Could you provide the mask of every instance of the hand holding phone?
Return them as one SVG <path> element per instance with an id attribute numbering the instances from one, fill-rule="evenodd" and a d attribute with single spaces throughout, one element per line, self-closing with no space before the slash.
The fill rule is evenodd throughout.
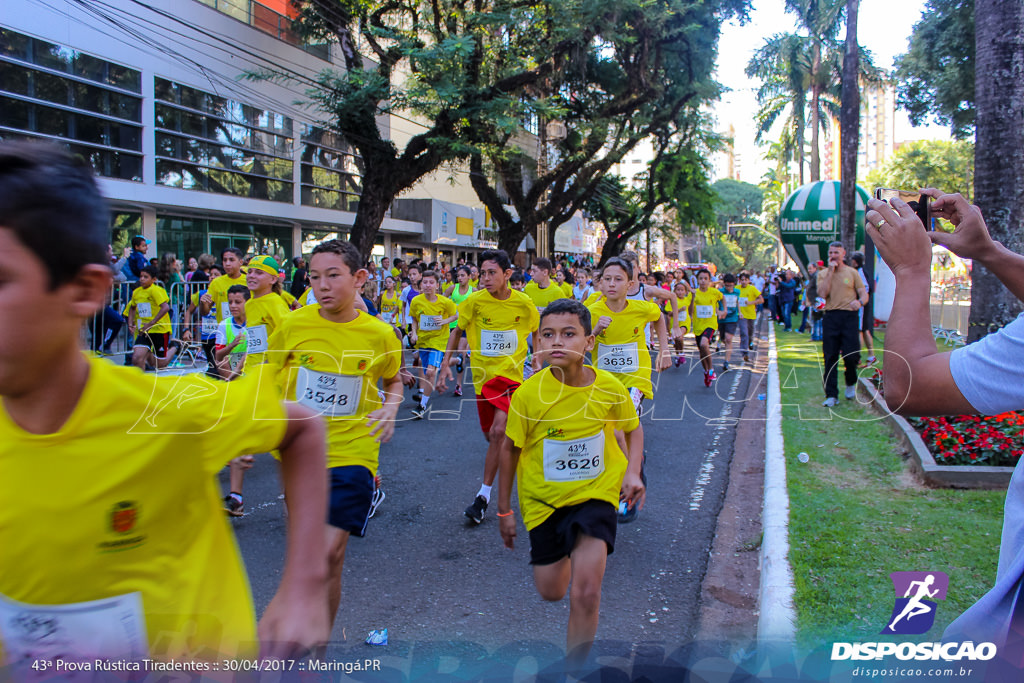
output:
<path id="1" fill-rule="evenodd" d="M 925 229 L 929 231 L 934 230 L 930 212 L 930 199 L 929 195 L 916 191 L 882 188 L 875 188 L 875 198 L 891 204 L 891 199 L 897 198 L 907 203 L 921 221 Z"/>

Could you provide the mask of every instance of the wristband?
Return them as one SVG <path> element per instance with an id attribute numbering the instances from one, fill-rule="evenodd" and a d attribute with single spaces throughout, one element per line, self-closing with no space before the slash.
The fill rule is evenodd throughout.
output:
<path id="1" fill-rule="evenodd" d="M 511 510 L 505 513 L 496 513 L 496 516 L 500 518 L 506 517 L 510 516 L 514 514 L 514 510 Z"/>

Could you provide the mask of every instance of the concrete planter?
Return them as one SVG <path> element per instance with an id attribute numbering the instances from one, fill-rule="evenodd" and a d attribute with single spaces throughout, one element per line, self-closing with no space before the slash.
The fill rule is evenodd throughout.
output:
<path id="1" fill-rule="evenodd" d="M 909 455 L 908 460 L 911 470 L 918 479 L 927 486 L 946 488 L 985 489 L 1006 489 L 1015 468 L 1000 466 L 956 466 L 938 465 L 917 431 L 904 418 L 889 411 L 883 398 L 868 379 L 862 377 L 859 381 L 859 390 L 867 396 L 873 409 L 887 420 L 903 443 Z"/>

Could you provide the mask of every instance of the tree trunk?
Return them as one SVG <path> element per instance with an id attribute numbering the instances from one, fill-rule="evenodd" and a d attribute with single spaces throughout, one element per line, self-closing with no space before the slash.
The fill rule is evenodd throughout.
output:
<path id="1" fill-rule="evenodd" d="M 840 134 L 841 138 L 841 185 L 840 206 L 841 240 L 848 255 L 855 251 L 856 227 L 855 222 L 856 212 L 856 191 L 857 155 L 859 144 L 860 96 L 858 79 L 859 71 L 859 50 L 857 40 L 857 25 L 859 0 L 847 0 L 847 28 L 841 90 Z"/>
<path id="2" fill-rule="evenodd" d="M 975 0 L 976 77 L 975 94 L 976 116 L 975 176 L 975 202 L 981 209 L 993 238 L 1018 254 L 1024 252 L 1024 4 L 1019 0 Z M 972 272 L 972 297 L 968 341 L 974 341 L 1012 321 L 1022 311 L 1022 304 L 986 269 L 975 261 Z"/>
<path id="3" fill-rule="evenodd" d="M 794 102 L 794 106 L 799 106 L 801 111 L 801 115 L 798 120 L 798 125 L 796 133 L 796 157 L 798 162 L 799 174 L 799 185 L 803 186 L 805 182 L 804 167 L 804 163 L 805 141 L 804 137 L 805 133 L 805 120 L 803 116 L 804 102 L 802 98 L 798 102 Z"/>
<path id="4" fill-rule="evenodd" d="M 382 222 L 394 199 L 401 190 L 396 189 L 392 174 L 387 171 L 388 166 L 384 164 L 367 164 L 355 219 L 351 231 L 349 240 L 359 251 L 364 260 L 369 260 Z"/>
<path id="5" fill-rule="evenodd" d="M 811 91 L 810 114 L 811 141 L 810 150 L 810 182 L 816 182 L 820 180 L 819 137 L 819 103 L 821 88 L 819 84 L 821 66 L 820 43 L 816 42 L 814 46 L 811 73 Z"/>

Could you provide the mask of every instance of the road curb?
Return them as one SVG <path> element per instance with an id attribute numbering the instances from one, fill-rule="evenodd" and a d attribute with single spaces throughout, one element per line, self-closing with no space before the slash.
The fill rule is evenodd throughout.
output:
<path id="1" fill-rule="evenodd" d="M 781 425 L 781 394 L 774 323 L 768 319 L 769 354 L 768 359 L 768 387 L 766 413 L 764 498 L 762 519 L 763 537 L 761 552 L 760 616 L 758 621 L 757 638 L 760 644 L 791 642 L 795 639 L 795 611 L 793 605 L 794 584 L 792 570 L 788 560 L 788 517 L 789 513 L 784 442 Z"/>

